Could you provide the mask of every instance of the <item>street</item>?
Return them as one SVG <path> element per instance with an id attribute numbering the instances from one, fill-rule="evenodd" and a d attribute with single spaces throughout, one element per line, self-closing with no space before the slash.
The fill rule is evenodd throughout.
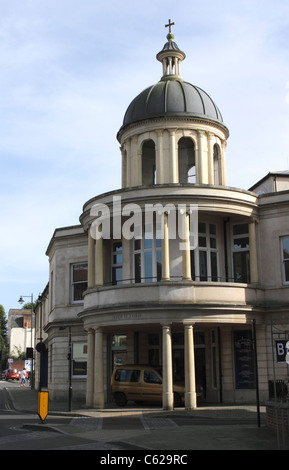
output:
<path id="1" fill-rule="evenodd" d="M 20 387 L 19 382 L 10 382 L 0 381 L 0 450 L 60 450 L 79 450 L 83 449 L 102 450 L 123 450 L 129 447 L 132 449 L 141 448 L 137 446 L 121 445 L 111 444 L 105 441 L 115 434 L 109 435 L 104 432 L 100 441 L 90 437 L 91 431 L 94 435 L 102 424 L 102 420 L 86 417 L 74 418 L 70 416 L 48 416 L 47 423 L 42 424 L 37 414 L 20 412 L 13 409 L 13 404 L 10 398 L 8 391 Z M 135 434 L 134 425 L 128 426 L 131 433 Z M 121 427 L 117 426 L 117 435 L 123 434 Z"/>
<path id="2" fill-rule="evenodd" d="M 0 381 L 0 450 L 97 450 L 99 458 L 104 458 L 103 463 L 107 463 L 106 456 L 130 455 L 136 452 L 138 456 L 168 454 L 169 458 L 180 459 L 178 464 L 185 464 L 185 459 L 180 457 L 186 455 L 189 462 L 192 457 L 191 450 L 278 450 L 275 434 L 266 427 L 264 408 L 262 412 L 262 426 L 258 428 L 256 422 L 256 412 L 253 406 L 242 407 L 232 406 L 202 407 L 188 413 L 183 407 L 167 413 L 158 407 L 144 406 L 142 410 L 134 405 L 128 406 L 123 410 L 118 408 L 101 410 L 80 410 L 75 412 L 49 412 L 46 420 L 43 425 L 37 414 L 37 391 L 31 391 L 29 387 L 21 388 L 19 383 Z"/>

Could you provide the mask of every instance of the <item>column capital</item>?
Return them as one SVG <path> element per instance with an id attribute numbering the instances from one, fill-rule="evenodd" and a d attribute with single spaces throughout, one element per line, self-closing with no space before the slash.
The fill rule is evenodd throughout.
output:
<path id="1" fill-rule="evenodd" d="M 194 327 L 195 324 L 196 323 L 188 320 L 184 320 L 186 321 L 183 321 L 183 326 L 188 328 L 189 327 Z"/>

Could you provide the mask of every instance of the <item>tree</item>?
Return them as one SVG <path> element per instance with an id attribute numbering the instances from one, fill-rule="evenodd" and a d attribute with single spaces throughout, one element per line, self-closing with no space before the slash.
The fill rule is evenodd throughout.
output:
<path id="1" fill-rule="evenodd" d="M 5 368 L 7 360 L 8 351 L 7 342 L 7 320 L 4 307 L 0 303 L 0 369 L 1 369 Z"/>
<path id="2" fill-rule="evenodd" d="M 36 304 L 34 301 L 33 303 L 31 302 L 24 304 L 22 308 L 28 310 L 33 310 L 34 312 L 36 305 Z"/>

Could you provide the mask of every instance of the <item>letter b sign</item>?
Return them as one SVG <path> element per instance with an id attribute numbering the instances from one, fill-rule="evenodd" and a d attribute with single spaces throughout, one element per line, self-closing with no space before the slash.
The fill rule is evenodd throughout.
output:
<path id="1" fill-rule="evenodd" d="M 287 362 L 288 364 L 289 356 L 289 341 L 287 340 L 277 340 L 275 341 L 276 349 L 277 362 Z"/>

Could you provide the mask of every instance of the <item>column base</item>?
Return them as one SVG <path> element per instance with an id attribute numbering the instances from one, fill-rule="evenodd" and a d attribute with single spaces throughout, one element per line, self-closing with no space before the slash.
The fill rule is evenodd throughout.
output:
<path id="1" fill-rule="evenodd" d="M 197 409 L 197 404 L 196 393 L 194 392 L 186 392 L 185 395 L 185 408 L 186 410 L 190 410 Z"/>
<path id="2" fill-rule="evenodd" d="M 163 410 L 170 411 L 172 411 L 174 408 L 174 398 L 173 393 L 167 392 L 169 393 L 163 393 Z"/>
<path id="3" fill-rule="evenodd" d="M 103 393 L 96 393 L 98 394 L 94 394 L 93 408 L 98 409 L 103 409 L 104 407 L 104 398 Z"/>
<path id="4" fill-rule="evenodd" d="M 86 406 L 90 408 L 93 408 L 93 393 L 87 393 L 86 398 Z"/>

